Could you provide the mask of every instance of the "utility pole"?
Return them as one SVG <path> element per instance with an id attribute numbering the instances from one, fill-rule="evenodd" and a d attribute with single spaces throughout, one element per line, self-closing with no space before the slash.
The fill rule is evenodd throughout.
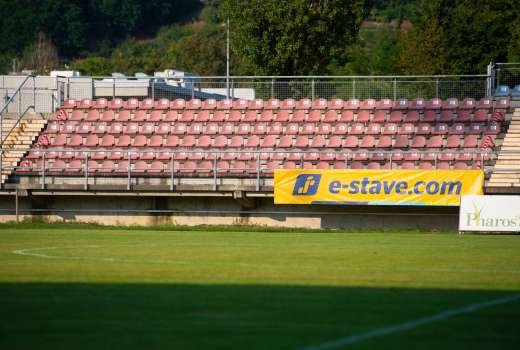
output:
<path id="1" fill-rule="evenodd" d="M 229 26 L 229 18 L 227 18 L 227 26 L 226 24 L 227 29 L 227 33 L 226 52 L 226 85 L 227 97 L 229 100 L 230 94 L 229 78 L 230 62 L 229 52 L 230 44 L 229 35 L 230 31 Z"/>

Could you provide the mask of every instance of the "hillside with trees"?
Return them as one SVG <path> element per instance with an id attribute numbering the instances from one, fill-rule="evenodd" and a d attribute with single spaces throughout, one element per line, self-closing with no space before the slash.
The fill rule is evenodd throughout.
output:
<path id="1" fill-rule="evenodd" d="M 76 0 L 0 0 L 0 31 L 3 39 L 0 43 L 0 74 L 10 72 L 14 58 L 19 69 L 29 69 L 45 74 L 52 69 L 76 69 L 87 75 L 107 75 L 116 71 L 130 75 L 138 72 L 151 73 L 169 68 L 184 70 L 201 75 L 224 75 L 226 67 L 226 20 L 230 19 L 231 39 L 231 74 L 309 75 L 466 74 L 482 73 L 490 61 L 520 60 L 520 2 L 513 0 L 330 0 L 294 0 L 281 2 L 274 0 L 94 0 L 90 1 Z"/>

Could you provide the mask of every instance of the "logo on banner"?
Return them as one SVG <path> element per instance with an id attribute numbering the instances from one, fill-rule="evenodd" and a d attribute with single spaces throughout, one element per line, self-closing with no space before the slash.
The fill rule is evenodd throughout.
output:
<path id="1" fill-rule="evenodd" d="M 321 178 L 321 174 L 301 174 L 297 176 L 292 194 L 295 196 L 308 196 L 315 195 L 318 190 Z"/>

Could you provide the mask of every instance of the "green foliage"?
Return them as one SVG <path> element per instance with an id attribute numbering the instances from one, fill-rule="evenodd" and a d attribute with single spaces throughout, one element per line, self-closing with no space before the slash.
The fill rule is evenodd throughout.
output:
<path id="1" fill-rule="evenodd" d="M 404 36 L 401 51 L 400 65 L 405 73 L 431 74 L 473 74 L 485 71 L 485 67 L 492 61 L 505 62 L 511 54 L 517 41 L 514 37 L 515 30 L 514 25 L 520 14 L 520 3 L 514 0 L 425 0 L 421 4 L 420 15 L 413 18 L 413 28 L 411 32 Z"/>
<path id="2" fill-rule="evenodd" d="M 225 0 L 223 6 L 223 17 L 230 17 L 232 45 L 234 52 L 245 60 L 253 69 L 252 74 L 277 75 L 304 75 L 325 73 L 327 65 L 334 59 L 341 61 L 345 59 L 345 47 L 355 42 L 360 25 L 366 13 L 365 0 L 359 0 L 352 1 L 342 0 L 307 1 L 303 0 L 286 1 L 266 0 L 254 0 L 245 2 L 241 0 Z"/>

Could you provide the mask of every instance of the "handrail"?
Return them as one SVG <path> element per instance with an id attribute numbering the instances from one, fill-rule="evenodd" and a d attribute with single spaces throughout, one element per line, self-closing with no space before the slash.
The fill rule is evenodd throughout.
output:
<path id="1" fill-rule="evenodd" d="M 3 115 L 4 111 L 8 108 L 9 104 L 13 101 L 15 96 L 20 93 L 21 90 L 25 84 L 29 79 L 29 78 L 33 78 L 33 83 L 34 81 L 34 75 L 27 75 L 25 78 L 15 91 L 10 97 L 4 106 L 0 111 L 0 116 Z"/>
<path id="2" fill-rule="evenodd" d="M 19 117 L 16 121 L 15 123 L 3 139 L 2 140 L 0 136 L 0 147 L 3 147 L 5 142 L 11 134 L 16 127 L 17 127 L 21 120 L 30 109 L 34 107 L 32 106 L 28 106 L 25 110 Z M 3 148 L 2 149 L 3 151 Z"/>
<path id="3" fill-rule="evenodd" d="M 25 114 L 31 108 L 35 109 L 35 75 L 27 75 L 24 80 L 23 80 L 15 91 L 9 98 L 5 105 L 4 105 L 0 111 L 0 136 L 3 132 L 3 113 L 7 109 L 14 99 L 16 95 L 20 94 L 20 92 L 28 80 L 31 78 L 33 79 L 33 105 L 28 107 L 24 112 L 18 119 L 15 125 L 17 125 L 21 119 Z M 11 133 L 14 128 L 14 126 L 9 132 L 5 139 L 1 139 L 0 147 L 2 146 L 7 138 Z"/>

